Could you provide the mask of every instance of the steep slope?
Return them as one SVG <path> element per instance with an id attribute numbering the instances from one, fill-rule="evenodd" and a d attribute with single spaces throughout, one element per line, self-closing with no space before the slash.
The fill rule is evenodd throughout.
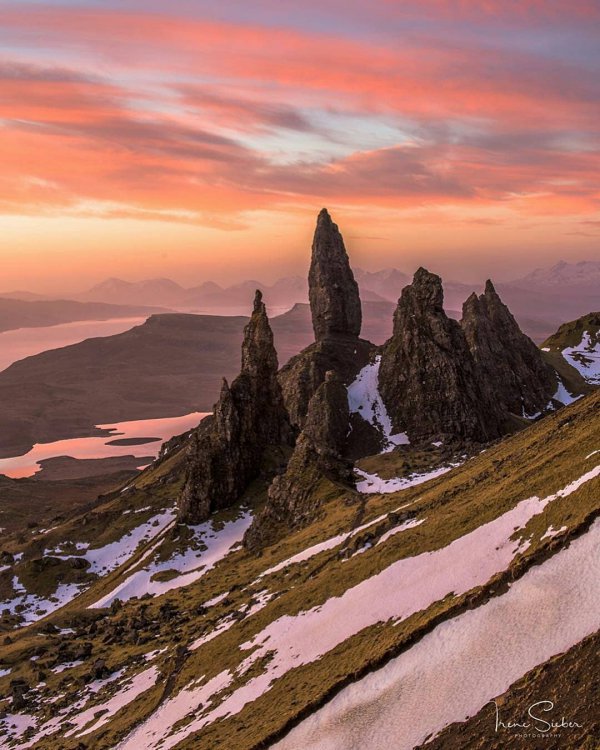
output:
<path id="1" fill-rule="evenodd" d="M 80 519 L 34 537 L 20 560 L 9 564 L 1 580 L 22 587 L 42 584 L 29 572 L 43 568 L 45 589 L 37 594 L 49 601 L 58 569 L 77 598 L 67 602 L 64 588 L 55 593 L 55 611 L 26 629 L 14 630 L 0 648 L 0 691 L 7 714 L 0 722 L 5 746 L 73 750 L 82 743 L 89 748 L 255 748 L 268 745 L 346 685 L 397 656 L 410 656 L 429 635 L 441 643 L 453 616 L 476 620 L 505 609 L 523 588 L 538 590 L 537 579 L 563 572 L 575 595 L 582 585 L 597 603 L 597 575 L 572 577 L 588 547 L 595 548 L 600 482 L 600 393 L 595 392 L 428 482 L 387 493 L 350 494 L 341 487 L 327 497 L 316 520 L 268 547 L 260 558 L 247 553 L 238 544 L 252 518 L 248 507 L 265 495 L 265 485 L 254 484 L 239 508 L 220 513 L 203 525 L 174 524 L 174 501 L 179 486 L 165 460 L 144 473 L 127 489 Z M 578 623 L 571 631 L 579 640 L 591 632 L 588 608 L 572 608 Z M 488 701 L 488 688 L 471 696 L 476 712 Z M 538 642 L 557 644 L 554 625 Z M 551 658 L 527 649 L 529 662 Z M 371 471 L 377 472 L 382 456 L 373 458 Z M 406 715 L 396 715 L 398 725 L 411 723 Z M 10 553 L 18 552 L 16 540 L 8 540 Z M 81 567 L 71 567 L 68 559 L 83 560 Z M 8 631 L 14 615 L 1 620 Z M 443 714 L 448 724 L 462 717 Z M 58 563 L 35 563 L 52 556 Z M 463 685 L 449 686 L 459 696 Z M 519 677 L 530 668 L 524 660 Z"/>
<path id="2" fill-rule="evenodd" d="M 600 312 L 595 312 L 561 325 L 557 332 L 548 338 L 542 345 L 542 350 L 547 353 L 548 357 L 559 371 L 564 373 L 567 380 L 574 380 L 574 387 L 585 390 L 584 383 L 590 386 L 600 386 Z"/>

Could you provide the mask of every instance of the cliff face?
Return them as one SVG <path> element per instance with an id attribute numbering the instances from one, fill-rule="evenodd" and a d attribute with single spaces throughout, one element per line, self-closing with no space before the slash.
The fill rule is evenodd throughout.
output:
<path id="1" fill-rule="evenodd" d="M 395 313 L 393 335 L 383 348 L 379 377 L 380 392 L 397 431 L 406 431 L 411 441 L 429 440 L 435 437 L 452 440 L 467 440 L 482 442 L 497 437 L 501 431 L 502 415 L 490 401 L 481 385 L 475 362 L 468 347 L 465 335 L 457 322 L 447 317 L 443 308 L 443 294 L 441 278 L 421 268 L 416 273 L 412 284 L 404 288 Z"/>
<path id="2" fill-rule="evenodd" d="M 256 518 L 244 538 L 244 544 L 250 551 L 256 551 L 271 540 L 277 528 L 282 527 L 289 529 L 304 525 L 315 517 L 321 502 L 319 488 L 325 480 L 353 485 L 352 463 L 343 457 L 345 450 L 349 424 L 349 412 L 346 388 L 334 371 L 328 371 L 323 382 L 311 398 L 304 428 L 299 437 L 284 474 L 275 477 L 269 489 L 267 503 L 264 509 Z"/>
<path id="3" fill-rule="evenodd" d="M 229 385 L 224 380 L 219 400 L 215 406 L 214 414 L 203 421 L 194 433 L 189 450 L 186 480 L 179 502 L 180 516 L 187 521 L 196 523 L 206 519 L 214 510 L 226 507 L 237 501 L 250 482 L 262 473 L 264 453 L 270 446 L 276 450 L 292 441 L 292 433 L 284 406 L 281 390 L 277 378 L 278 363 L 272 334 L 261 293 L 257 291 L 252 316 L 244 331 L 241 374 Z"/>
<path id="4" fill-rule="evenodd" d="M 494 399 L 505 410 L 520 416 L 532 415 L 540 412 L 547 406 L 557 387 L 556 374 L 543 360 L 540 350 L 520 329 L 516 321 L 495 290 L 492 282 L 488 280 L 483 296 L 472 294 L 464 303 L 461 324 L 471 353 L 479 370 L 481 379 L 490 399 Z"/>

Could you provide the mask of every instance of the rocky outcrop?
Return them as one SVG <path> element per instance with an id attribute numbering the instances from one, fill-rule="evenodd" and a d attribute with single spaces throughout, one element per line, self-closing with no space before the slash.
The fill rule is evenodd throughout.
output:
<path id="1" fill-rule="evenodd" d="M 313 329 L 316 341 L 337 336 L 359 337 L 362 320 L 361 304 L 358 286 L 351 269 L 342 236 L 326 209 L 322 209 L 318 217 L 313 241 L 311 264 L 309 272 L 309 298 L 312 316 Z"/>
<path id="2" fill-rule="evenodd" d="M 557 388 L 556 373 L 544 362 L 540 350 L 520 329 L 518 324 L 495 290 L 492 282 L 488 279 L 483 296 L 477 296 L 474 292 L 464 303 L 461 324 L 471 352 L 479 371 L 483 386 L 487 391 L 489 399 L 497 402 L 503 409 L 519 416 L 530 416 L 539 413 L 546 408 Z"/>
<path id="3" fill-rule="evenodd" d="M 256 517 L 244 538 L 244 544 L 250 551 L 256 551 L 272 540 L 278 528 L 290 529 L 304 525 L 314 518 L 326 494 L 326 487 L 322 490 L 324 481 L 353 484 L 352 464 L 344 456 L 349 423 L 349 412 L 346 388 L 335 372 L 329 371 L 311 399 L 304 428 L 299 437 L 285 472 L 274 479 L 269 489 L 267 504 L 261 513 Z"/>
<path id="4" fill-rule="evenodd" d="M 309 402 L 319 386 L 324 380 L 326 372 L 334 369 L 346 384 L 352 382 L 358 373 L 368 362 L 375 348 L 370 342 L 357 338 L 349 340 L 345 338 L 338 339 L 334 338 L 316 342 L 291 359 L 281 370 L 278 376 L 285 404 L 291 423 L 299 429 L 304 428 Z"/>
<path id="5" fill-rule="evenodd" d="M 280 387 L 277 378 L 278 363 L 272 334 L 261 293 L 257 290 L 252 316 L 244 331 L 241 374 L 230 385 L 224 380 L 219 400 L 215 406 L 213 415 L 204 419 L 194 433 L 188 452 L 188 462 L 185 485 L 179 500 L 179 513 L 183 520 L 196 523 L 206 519 L 213 511 L 229 506 L 237 501 L 250 483 L 268 468 L 265 464 L 266 451 L 271 447 L 274 461 L 283 444 L 292 444 L 292 433 L 284 406 Z"/>
<path id="6" fill-rule="evenodd" d="M 368 361 L 374 347 L 370 343 L 359 338 L 362 318 L 360 296 L 345 248 L 342 236 L 324 208 L 319 214 L 312 247 L 311 264 L 309 274 L 309 294 L 313 328 L 315 333 L 315 342 L 290 360 L 280 373 L 279 380 L 283 393 L 285 405 L 293 425 L 301 430 L 304 426 L 310 400 L 324 379 L 327 371 L 334 370 L 347 385 Z"/>
<path id="7" fill-rule="evenodd" d="M 396 432 L 406 431 L 412 443 L 437 438 L 446 440 L 484 442 L 501 434 L 502 416 L 496 406 L 490 402 L 480 384 L 475 364 L 462 329 L 457 322 L 447 317 L 443 308 L 443 292 L 441 278 L 421 268 L 415 274 L 412 284 L 403 289 L 394 317 L 393 335 L 383 347 L 378 386 Z"/>

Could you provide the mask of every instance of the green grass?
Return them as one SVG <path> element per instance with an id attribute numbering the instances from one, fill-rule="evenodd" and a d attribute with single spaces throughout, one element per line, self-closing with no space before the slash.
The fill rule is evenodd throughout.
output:
<path id="1" fill-rule="evenodd" d="M 156 707 L 171 671 L 174 693 L 202 675 L 209 679 L 226 669 L 235 670 L 249 652 L 238 648 L 277 618 L 316 606 L 385 569 L 396 560 L 440 548 L 510 509 L 532 494 L 542 497 L 557 491 L 596 465 L 587 455 L 600 448 L 600 391 L 494 445 L 437 480 L 398 493 L 364 496 L 329 485 L 323 487 L 323 504 L 315 523 L 289 534 L 256 557 L 238 549 L 190 586 L 147 601 L 131 600 L 115 613 L 90 611 L 84 608 L 116 586 L 137 564 L 143 549 L 123 568 L 93 583 L 89 590 L 65 608 L 14 635 L 14 642 L 0 647 L 0 663 L 14 665 L 13 674 L 0 679 L 0 694 L 4 694 L 10 680 L 19 675 L 35 684 L 40 663 L 55 657 L 61 637 L 39 634 L 48 622 L 77 628 L 72 640 L 91 642 L 93 658 L 104 658 L 110 666 L 129 664 L 138 671 L 148 665 L 139 659 L 142 652 L 167 646 L 169 650 L 159 657 L 166 679 L 117 714 L 106 726 L 83 739 L 89 748 L 109 748 Z M 234 747 L 239 750 L 256 747 L 297 717 L 317 706 L 343 683 L 380 664 L 411 643 L 439 621 L 499 590 L 506 580 L 521 573 L 540 556 L 564 543 L 564 538 L 540 539 L 548 527 L 568 526 L 566 537 L 585 525 L 600 508 L 600 482 L 596 478 L 565 499 L 559 497 L 529 523 L 521 536 L 531 539 L 531 546 L 489 584 L 459 597 L 448 597 L 394 627 L 383 622 L 361 631 L 312 664 L 301 666 L 275 682 L 271 690 L 237 715 L 217 722 L 179 746 L 196 750 Z M 406 503 L 426 523 L 392 537 L 384 544 L 344 561 L 339 549 L 327 550 L 308 560 L 257 580 L 265 569 L 314 544 L 365 523 Z M 129 513 L 118 519 L 119 508 L 161 507 L 168 495 L 167 484 L 137 489 L 96 510 L 87 525 L 100 535 L 120 537 L 133 515 L 139 523 L 146 515 Z M 189 644 L 224 618 L 242 610 L 264 588 L 276 596 L 253 617 L 240 619 L 228 630 L 187 655 L 178 671 L 173 672 L 175 646 Z M 441 458 L 437 451 L 414 455 L 402 450 L 361 461 L 364 469 L 384 476 L 426 466 L 428 461 Z M 57 675 L 49 672 L 44 693 L 52 696 L 67 689 L 73 694 L 89 667 L 89 663 Z M 106 635 L 140 617 L 143 610 L 147 624 L 139 629 L 147 642 L 137 645 L 125 634 L 108 643 Z M 38 748 L 71 750 L 80 741 L 57 736 L 43 739 Z M 164 559 L 186 541 L 184 529 L 165 540 Z M 256 482 L 245 501 L 259 507 L 265 498 L 265 486 Z M 199 608 L 204 602 L 228 591 L 226 599 L 205 611 Z M 45 648 L 44 658 L 32 663 L 29 658 L 38 648 Z M 388 527 L 385 522 L 368 529 L 377 536 Z M 240 510 L 235 508 L 215 519 L 222 523 Z M 69 523 L 55 534 L 81 531 Z M 167 619 L 160 611 L 167 601 L 173 608 Z M 236 677 L 233 688 L 249 677 Z M 111 531 L 102 531 L 102 524 L 110 524 Z M 92 619 L 102 616 L 94 628 Z"/>

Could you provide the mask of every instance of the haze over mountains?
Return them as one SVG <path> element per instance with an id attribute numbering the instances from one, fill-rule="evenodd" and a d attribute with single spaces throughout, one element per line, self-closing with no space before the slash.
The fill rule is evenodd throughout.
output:
<path id="1" fill-rule="evenodd" d="M 305 278 L 298 276 L 283 277 L 270 285 L 251 279 L 224 288 L 211 281 L 187 288 L 168 278 L 158 278 L 135 282 L 112 278 L 102 281 L 87 291 L 70 296 L 77 302 L 158 307 L 185 312 L 198 312 L 206 314 L 245 315 L 256 287 L 263 290 L 264 298 L 271 315 L 276 314 L 308 300 L 308 286 Z M 551 335 L 562 322 L 581 316 L 600 306 L 600 261 L 583 261 L 573 264 L 562 261 L 549 268 L 536 269 L 524 277 L 512 281 L 495 283 L 496 288 L 513 312 L 524 331 L 539 343 Z M 355 274 L 363 301 L 386 301 L 396 303 L 402 290 L 410 281 L 411 276 L 393 267 L 374 272 L 356 269 Z M 445 307 L 451 316 L 458 317 L 462 303 L 472 291 L 482 291 L 484 279 L 480 285 L 449 280 L 444 282 Z M 40 304 L 41 296 L 25 292 L 0 293 L 0 298 L 35 300 Z M 88 318 L 77 318 L 77 309 L 61 303 L 65 309 L 62 322 Z M 24 311 L 19 319 L 20 326 L 31 325 Z M 15 323 L 4 323 L 0 306 L 0 330 L 7 330 L 6 326 Z M 122 314 L 118 310 L 107 310 L 102 314 Z"/>

